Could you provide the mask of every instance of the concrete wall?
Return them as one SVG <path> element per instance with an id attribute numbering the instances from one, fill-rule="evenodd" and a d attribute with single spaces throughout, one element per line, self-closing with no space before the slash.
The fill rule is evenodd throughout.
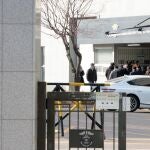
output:
<path id="1" fill-rule="evenodd" d="M 39 62 L 40 54 L 40 11 L 39 9 L 40 5 L 39 0 L 0 0 L 0 150 L 36 150 L 36 103 L 36 90 L 37 82 L 40 77 L 40 60 Z"/>

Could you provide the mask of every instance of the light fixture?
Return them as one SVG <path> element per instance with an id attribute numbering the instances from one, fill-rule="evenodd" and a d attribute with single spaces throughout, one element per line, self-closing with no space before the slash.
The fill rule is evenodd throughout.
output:
<path id="1" fill-rule="evenodd" d="M 133 44 L 129 44 L 127 45 L 132 47 L 133 46 L 140 46 L 140 44 L 139 43 L 135 43 Z"/>

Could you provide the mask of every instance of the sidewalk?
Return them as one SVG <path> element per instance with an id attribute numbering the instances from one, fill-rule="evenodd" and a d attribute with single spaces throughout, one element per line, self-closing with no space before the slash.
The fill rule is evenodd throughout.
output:
<path id="1" fill-rule="evenodd" d="M 136 138 L 129 138 L 128 137 L 127 142 L 126 150 L 150 150 L 150 139 Z M 69 145 L 68 138 L 63 137 L 63 139 L 61 136 L 60 141 L 60 146 L 59 150 L 69 150 Z M 104 142 L 104 150 L 113 150 L 113 141 L 112 139 L 106 139 Z M 118 146 L 117 142 L 118 142 L 116 138 L 115 140 L 115 148 L 114 150 L 118 150 Z M 55 150 L 58 150 L 58 143 L 56 140 Z M 102 150 L 99 148 L 95 148 L 94 150 Z M 78 148 L 73 148 L 70 150 L 77 150 L 77 149 Z M 92 150 L 94 149 L 92 148 L 88 148 L 87 150 Z M 81 148 L 79 149 L 78 150 L 84 150 L 86 149 Z"/>
<path id="2" fill-rule="evenodd" d="M 127 139 L 126 150 L 150 150 L 150 139 L 136 138 L 129 138 Z M 108 139 L 105 140 L 105 145 L 104 150 L 113 150 L 113 140 L 111 139 L 106 140 Z M 115 141 L 116 139 L 115 150 L 118 150 L 118 142 L 116 138 Z"/>

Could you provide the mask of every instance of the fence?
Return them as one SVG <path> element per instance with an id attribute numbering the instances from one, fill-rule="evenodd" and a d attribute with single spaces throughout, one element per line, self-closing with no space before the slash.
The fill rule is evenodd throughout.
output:
<path id="1" fill-rule="evenodd" d="M 105 135 L 104 130 L 104 113 L 105 113 L 104 109 L 96 109 L 97 95 L 99 95 L 101 86 L 105 86 L 105 84 L 92 84 L 95 87 L 92 92 L 65 92 L 61 85 L 71 86 L 69 85 L 76 86 L 82 86 L 78 83 L 64 83 L 60 84 L 56 83 L 39 83 L 38 94 L 38 99 L 39 103 L 38 114 L 38 149 L 56 150 L 65 150 L 85 148 L 86 149 L 92 148 L 95 149 L 105 149 L 104 144 Z M 118 150 L 126 150 L 126 113 L 123 109 L 122 105 L 124 94 L 119 94 L 119 98 L 118 128 L 119 132 L 118 133 Z M 115 150 L 115 112 L 111 112 L 113 113 L 113 145 L 112 149 Z M 52 92 L 46 92 L 46 85 L 56 85 Z M 85 86 L 92 86 L 89 84 L 85 84 Z M 47 110 L 47 116 L 45 115 Z M 68 130 L 65 133 L 64 130 Z M 46 147 L 44 146 L 46 142 Z M 64 142 L 64 138 L 66 139 Z M 47 134 L 47 139 L 46 137 Z"/>

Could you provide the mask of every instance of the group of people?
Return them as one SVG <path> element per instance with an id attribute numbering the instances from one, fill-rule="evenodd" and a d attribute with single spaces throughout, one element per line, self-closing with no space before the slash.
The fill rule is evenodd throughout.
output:
<path id="1" fill-rule="evenodd" d="M 119 77 L 126 75 L 150 75 L 150 65 L 145 67 L 141 66 L 139 62 L 140 61 L 130 61 L 123 65 L 119 65 L 119 66 L 114 63 L 110 63 L 110 65 L 106 70 L 105 77 L 106 75 L 107 80 L 108 80 Z M 97 80 L 97 73 L 94 63 L 91 63 L 91 65 L 89 69 L 87 71 L 86 77 L 88 82 L 91 83 L 95 83 Z M 83 76 L 85 75 L 84 71 L 81 66 L 80 69 L 80 82 L 84 83 L 84 79 Z"/>
<path id="2" fill-rule="evenodd" d="M 144 67 L 141 66 L 139 62 L 140 61 L 133 62 L 135 61 L 132 61 L 128 62 L 126 64 L 122 65 L 119 66 L 114 63 L 111 63 L 109 67 L 107 69 L 105 75 L 107 79 L 107 80 L 119 77 L 126 75 L 150 75 L 150 66 Z"/>

